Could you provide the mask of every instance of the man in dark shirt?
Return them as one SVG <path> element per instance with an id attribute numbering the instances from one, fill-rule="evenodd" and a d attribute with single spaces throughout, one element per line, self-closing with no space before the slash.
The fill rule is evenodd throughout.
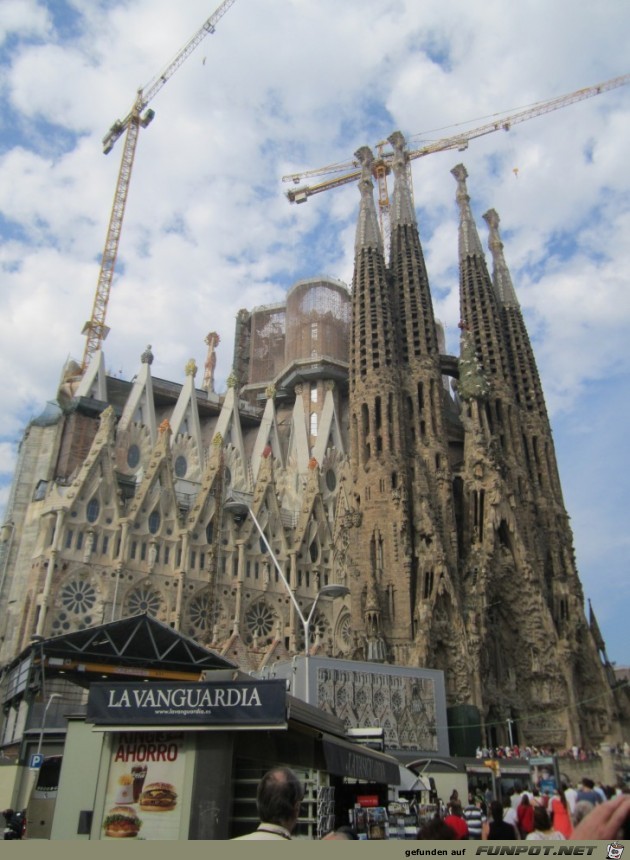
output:
<path id="1" fill-rule="evenodd" d="M 578 790 L 576 800 L 578 802 L 583 801 L 587 801 L 593 804 L 594 806 L 602 802 L 602 799 L 598 792 L 594 791 L 594 782 L 591 778 L 584 777 Z"/>

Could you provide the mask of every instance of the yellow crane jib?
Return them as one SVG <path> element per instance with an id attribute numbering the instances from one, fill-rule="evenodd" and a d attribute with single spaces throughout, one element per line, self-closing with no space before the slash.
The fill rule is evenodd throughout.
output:
<path id="1" fill-rule="evenodd" d="M 481 126 L 436 141 L 417 149 L 408 150 L 407 156 L 410 161 L 432 153 L 455 149 L 462 151 L 467 149 L 471 140 L 502 130 L 507 131 L 517 124 L 624 85 L 630 83 L 630 73 L 546 101 L 538 102 L 512 114 L 505 116 L 500 116 Z M 313 176 L 329 176 L 334 173 L 339 174 L 312 185 L 304 185 L 287 191 L 286 195 L 291 203 L 305 203 L 310 196 L 341 186 L 358 179 L 361 174 L 356 161 L 300 172 L 296 172 L 282 177 L 282 181 L 297 184 L 304 179 Z M 383 181 L 394 158 L 394 152 L 382 152 L 383 142 L 375 147 L 379 153 L 379 160 L 386 169 L 381 169 L 381 175 L 374 177 Z M 387 195 L 382 193 L 380 198 L 386 201 Z"/>
<path id="2" fill-rule="evenodd" d="M 119 138 L 126 132 L 125 141 L 116 186 L 91 316 L 82 329 L 86 339 L 81 371 L 85 371 L 95 353 L 100 349 L 109 329 L 105 324 L 106 314 L 119 245 L 129 186 L 134 161 L 139 129 L 144 128 L 154 119 L 155 112 L 147 107 L 150 102 L 207 35 L 214 33 L 216 23 L 237 0 L 223 0 L 223 1 L 167 66 L 144 87 L 138 90 L 132 108 L 124 119 L 115 121 L 102 139 L 104 154 L 110 153 Z"/>

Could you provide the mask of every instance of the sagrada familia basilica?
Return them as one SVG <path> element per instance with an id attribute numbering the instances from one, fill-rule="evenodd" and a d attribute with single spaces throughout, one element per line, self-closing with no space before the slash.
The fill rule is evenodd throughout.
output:
<path id="1" fill-rule="evenodd" d="M 436 319 L 407 175 L 405 142 L 397 132 L 390 140 L 395 151 L 390 246 L 385 254 L 374 201 L 370 149 L 358 150 L 362 171 L 352 287 L 319 276 L 293 284 L 283 303 L 238 312 L 233 369 L 225 394 L 214 392 L 214 362 L 218 333 L 208 335 L 209 354 L 201 387 L 196 387 L 196 363 L 188 363 L 182 383 L 152 377 L 152 348 L 144 350 L 137 374 L 130 382 L 108 376 L 100 351 L 82 376 L 69 362 L 56 398 L 28 426 L 21 443 L 0 554 L 0 665 L 14 657 L 35 635 L 49 637 L 146 612 L 254 672 L 302 651 L 304 629 L 277 566 L 306 614 L 324 585 L 343 584 L 345 595 L 318 600 L 309 631 L 312 655 L 443 670 L 448 706 L 475 706 L 489 743 L 505 743 L 508 723 L 522 744 L 563 748 L 614 739 L 618 716 L 604 644 L 593 620 L 587 620 L 544 397 L 532 348 L 506 261 L 496 211 L 487 211 L 491 273 L 471 211 L 464 165 L 453 168 L 459 214 L 461 345 L 459 357 L 446 354 L 442 330 Z"/>

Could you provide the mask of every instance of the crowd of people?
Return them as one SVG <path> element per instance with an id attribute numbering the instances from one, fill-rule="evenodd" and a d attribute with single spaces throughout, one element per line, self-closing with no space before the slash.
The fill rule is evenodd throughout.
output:
<path id="1" fill-rule="evenodd" d="M 521 747 L 517 744 L 493 747 L 476 747 L 476 757 L 480 759 L 497 758 L 519 758 L 528 759 L 532 757 L 556 755 L 560 757 L 582 762 L 590 761 L 600 758 L 600 752 L 575 745 L 563 751 L 557 750 L 553 747 L 539 747 L 525 746 Z M 630 757 L 630 746 L 627 741 L 609 749 L 612 754 L 626 757 Z"/>
<path id="2" fill-rule="evenodd" d="M 630 793 L 621 787 L 596 785 L 592 779 L 584 777 L 578 787 L 563 785 L 555 789 L 551 795 L 542 795 L 538 789 L 520 791 L 514 788 L 502 801 L 491 799 L 488 804 L 485 799 L 471 795 L 464 806 L 455 790 L 446 807 L 420 828 L 419 839 L 545 840 L 616 838 L 628 838 L 627 828 L 630 821 Z M 606 831 L 607 835 L 593 835 Z"/>
<path id="3" fill-rule="evenodd" d="M 564 786 L 557 788 L 551 796 L 542 796 L 538 790 L 513 791 L 501 802 L 493 798 L 487 806 L 484 799 L 470 795 L 466 804 L 462 803 L 457 792 L 453 792 L 445 809 L 423 824 L 417 838 L 425 840 L 517 840 L 609 840 L 630 838 L 627 827 L 630 820 L 630 794 L 622 789 L 604 788 L 586 776 L 578 787 Z M 270 770 L 262 779 L 257 790 L 257 804 L 260 823 L 254 832 L 237 838 L 251 840 L 289 840 L 298 821 L 304 792 L 298 777 L 288 768 L 280 767 Z M 326 835 L 323 839 L 357 839 L 351 828 L 343 827 Z"/>
<path id="4" fill-rule="evenodd" d="M 541 748 L 530 746 L 521 746 L 516 744 L 494 747 L 476 747 L 476 758 L 480 759 L 497 758 L 501 759 L 508 758 L 515 758 L 528 759 L 535 757 L 556 755 L 563 758 L 569 758 L 576 761 L 585 762 L 600 758 L 600 754 L 596 751 L 576 746 L 570 748 L 564 751 L 558 751 L 554 748 L 546 747 Z M 627 744 L 610 751 L 628 756 Z"/>

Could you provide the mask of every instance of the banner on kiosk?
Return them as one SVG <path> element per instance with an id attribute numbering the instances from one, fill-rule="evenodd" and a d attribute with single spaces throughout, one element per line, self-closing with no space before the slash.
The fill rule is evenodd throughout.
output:
<path id="1" fill-rule="evenodd" d="M 97 725 L 143 726 L 184 724 L 188 726 L 211 728 L 228 726 L 232 729 L 242 727 L 286 727 L 286 686 L 283 680 L 260 680 L 256 681 L 187 683 L 179 682 L 132 683 L 96 683 L 90 687 L 87 710 L 87 720 Z"/>

